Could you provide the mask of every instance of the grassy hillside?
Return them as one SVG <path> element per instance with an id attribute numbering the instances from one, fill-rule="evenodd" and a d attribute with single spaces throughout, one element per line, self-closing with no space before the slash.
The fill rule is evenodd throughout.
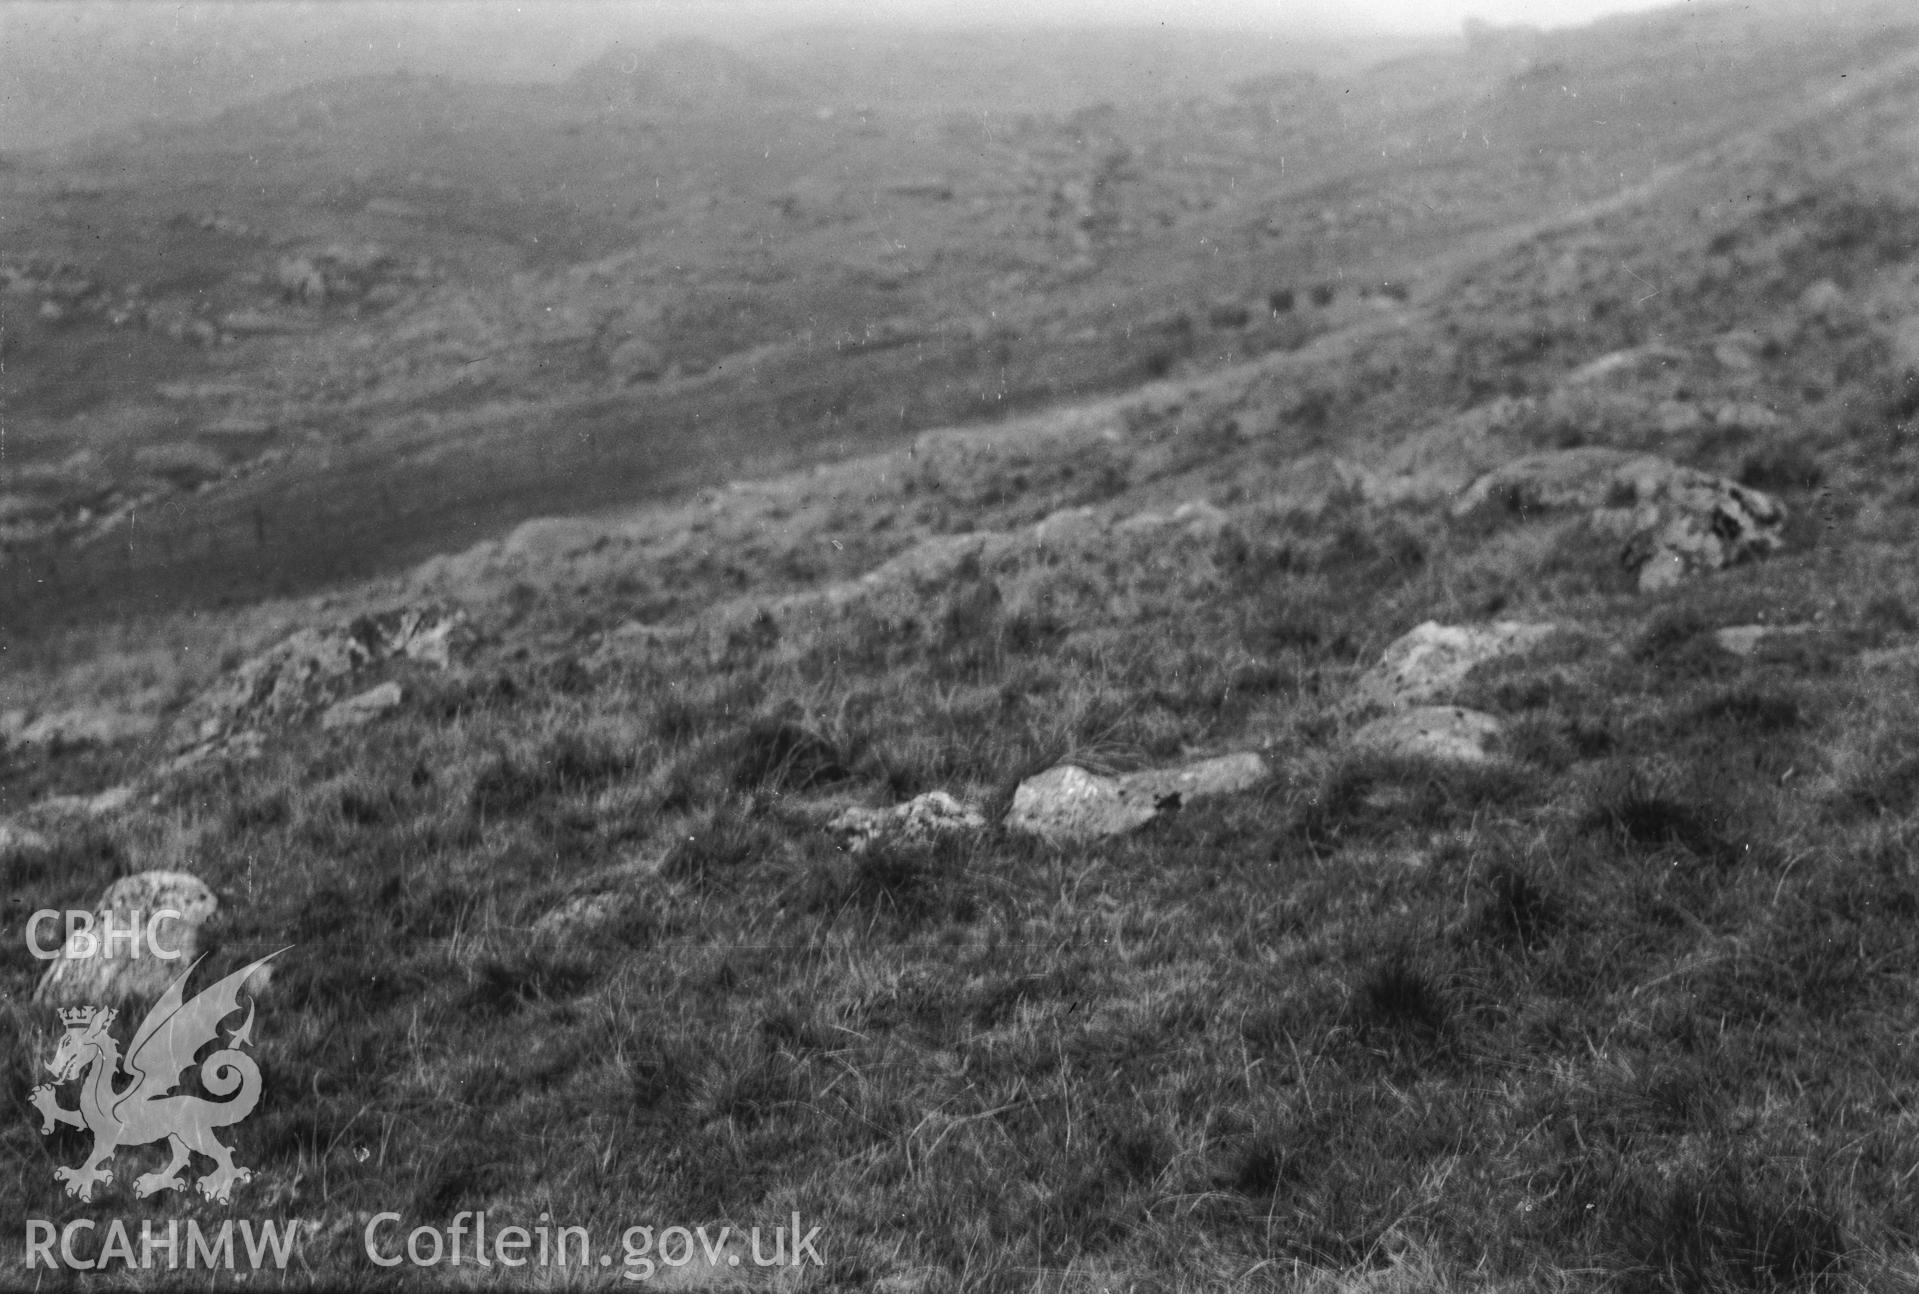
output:
<path id="1" fill-rule="evenodd" d="M 1326 48 L 1196 37 L 1144 59 L 1137 32 L 1037 38 L 1033 49 L 959 36 L 871 48 L 830 32 L 746 52 L 700 43 L 611 53 L 561 84 L 494 86 L 418 74 L 354 78 L 305 87 L 189 125 L 152 127 L 56 155 L 14 154 L 0 175 L 7 443 L 0 481 L 0 633 L 12 640 L 142 606 L 229 605 L 383 574 L 542 513 L 584 511 L 901 442 L 926 428 L 1003 416 L 1291 349 L 1431 289 L 1448 258 L 1501 245 L 1515 224 L 1556 217 L 1661 175 L 1865 72 L 1912 40 L 1910 31 L 1741 20 L 1736 11 L 1702 10 L 1613 27 L 1406 51 L 1370 65 Z M 1035 81 L 1055 63 L 1083 70 L 1034 99 L 1003 94 L 1019 56 Z M 1135 92 L 1066 107 L 1070 88 L 1113 90 L 1113 68 L 1138 64 Z"/>
<path id="2" fill-rule="evenodd" d="M 4 748 L 0 809 L 47 832 L 49 847 L 2 855 L 11 910 L 87 905 L 120 873 L 185 866 L 222 894 L 214 974 L 290 942 L 255 1030 L 267 1096 L 234 1140 L 255 1173 L 235 1211 L 300 1223 L 306 1279 L 387 1288 L 423 1279 L 366 1262 L 361 1231 L 379 1210 L 442 1227 L 463 1209 L 525 1226 L 544 1213 L 607 1240 L 629 1225 L 818 1223 L 824 1266 L 781 1279 L 796 1288 L 939 1290 L 1906 1290 L 1919 1283 L 1911 945 L 1919 788 L 1914 319 L 1919 319 L 1919 82 L 1901 63 L 1824 102 L 1800 98 L 1587 213 L 1545 221 L 1490 254 L 1424 262 L 1423 290 L 1256 358 L 621 514 L 536 528 L 328 597 L 50 634 L 13 648 L 2 707 L 128 711 L 166 725 L 203 689 L 291 629 L 438 599 L 466 608 L 478 641 L 448 669 L 387 661 L 350 683 L 400 682 L 403 704 L 363 729 L 274 724 L 251 759 L 234 750 L 164 773 L 168 737 Z M 1791 516 L 1778 555 L 1642 593 L 1607 536 L 1576 510 L 1454 515 L 1471 478 L 1527 454 L 1586 446 L 1651 452 L 1770 493 Z M 1461 767 L 1357 749 L 1354 682 L 1415 624 L 1552 623 L 1538 650 L 1478 668 L 1449 699 L 1504 723 L 1496 759 Z M 1114 772 L 1244 749 L 1264 753 L 1275 775 L 1252 793 L 1190 803 L 1138 832 L 1088 844 L 1049 845 L 1000 826 L 1019 780 L 1064 760 Z M 27 1119 L 48 1031 L 26 999 L 40 968 L 11 937 L 0 945 L 6 1151 L 0 1217 L 217 1217 L 197 1197 L 65 1201 L 51 1175 L 85 1144 Z M 824 824 L 845 805 L 886 805 L 938 789 L 982 807 L 985 830 L 853 853 Z M 85 819 L 32 805 L 131 781 L 133 803 Z M 527 1272 L 524 1283 L 616 1284 L 613 1273 Z M 1772 627 L 1743 653 L 1717 630 Z"/>

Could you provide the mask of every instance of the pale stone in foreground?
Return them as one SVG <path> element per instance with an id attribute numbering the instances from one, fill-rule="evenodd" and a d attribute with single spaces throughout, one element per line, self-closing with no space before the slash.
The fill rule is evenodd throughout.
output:
<path id="1" fill-rule="evenodd" d="M 217 899 L 202 881 L 188 873 L 156 870 L 125 877 L 109 886 L 94 912 L 94 955 L 77 955 L 84 946 L 76 936 L 49 965 L 32 997 L 36 1004 L 59 1006 L 90 1005 L 117 1006 L 131 997 L 157 998 L 177 976 L 184 975 L 199 955 L 201 928 L 217 909 Z M 99 941 L 110 919 L 114 930 L 121 930 L 137 920 L 141 931 L 138 957 L 125 940 L 117 941 L 110 952 Z M 146 942 L 152 914 L 169 908 L 181 915 L 156 922 L 151 929 L 163 950 L 180 952 L 178 958 L 164 959 L 154 956 Z"/>
<path id="2" fill-rule="evenodd" d="M 1358 685 L 1359 701 L 1393 709 L 1437 701 L 1456 688 L 1480 664 L 1526 651 L 1558 631 L 1554 624 L 1509 621 L 1477 626 L 1451 626 L 1427 620 L 1387 646 L 1379 662 L 1362 677 Z"/>
<path id="3" fill-rule="evenodd" d="M 1097 775 L 1075 765 L 1061 765 L 1021 782 L 1006 822 L 1009 829 L 1059 842 L 1107 837 L 1135 830 L 1189 800 L 1242 791 L 1269 777 L 1270 771 L 1263 757 L 1249 752 L 1202 761 L 1178 768 L 1148 770 L 1118 777 Z"/>
<path id="4" fill-rule="evenodd" d="M 1361 727 L 1352 739 L 1357 748 L 1388 755 L 1427 759 L 1448 763 L 1476 764 L 1488 762 L 1493 756 L 1493 747 L 1502 733 L 1502 726 L 1496 718 L 1480 712 L 1452 706 L 1422 706 L 1381 717 Z"/>

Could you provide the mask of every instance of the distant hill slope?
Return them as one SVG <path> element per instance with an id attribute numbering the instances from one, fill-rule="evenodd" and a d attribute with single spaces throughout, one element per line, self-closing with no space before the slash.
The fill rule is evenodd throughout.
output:
<path id="1" fill-rule="evenodd" d="M 159 127 L 52 162 L 21 159 L 5 174 L 8 448 L 0 602 L 7 634 L 118 613 L 313 589 L 398 568 L 543 513 L 605 508 L 757 471 L 899 443 L 930 427 L 990 419 L 1279 354 L 1427 298 L 1454 265 L 1572 213 L 1640 191 L 1807 114 L 1910 47 L 1913 32 L 1773 23 L 1730 10 L 1688 10 L 1478 49 L 1423 50 L 1374 67 L 1291 71 L 1287 51 L 1221 53 L 1216 38 L 1173 44 L 1161 67 L 1198 68 L 1217 56 L 1222 83 L 1163 80 L 1177 95 L 1010 113 L 984 110 L 1019 65 L 1017 45 L 978 33 L 900 42 L 927 94 L 871 95 L 894 50 L 825 45 L 813 65 L 840 74 L 807 81 L 797 54 L 686 45 L 627 77 L 617 55 L 566 84 L 496 86 L 398 73 L 309 85 L 190 126 Z M 1110 76 L 1139 37 L 1089 35 L 1079 66 Z M 1043 76 L 1064 37 L 1050 34 L 1026 55 Z M 1229 82 L 1223 77 L 1269 54 L 1284 70 Z M 993 53 L 968 81 L 973 50 Z"/>

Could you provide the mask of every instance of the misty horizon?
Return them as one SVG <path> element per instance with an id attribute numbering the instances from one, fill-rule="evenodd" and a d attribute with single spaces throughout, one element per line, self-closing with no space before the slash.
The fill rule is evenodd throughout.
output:
<path id="1" fill-rule="evenodd" d="M 619 46 L 645 49 L 679 38 L 701 38 L 748 49 L 784 33 L 976 34 L 1138 29 L 1167 37 L 1237 30 L 1274 44 L 1341 43 L 1364 56 L 1364 42 L 1378 40 L 1377 57 L 1391 57 L 1412 42 L 1455 39 L 1469 15 L 1486 22 L 1552 26 L 1650 6 L 1649 0 L 1568 0 L 1548 8 L 1499 2 L 1435 5 L 1389 0 L 1355 6 L 1312 0 L 1279 5 L 1207 0 L 1177 5 L 1151 0 L 1085 0 L 1047 8 L 1042 18 L 1028 21 L 1014 5 L 925 1 L 894 6 L 884 14 L 837 0 L 745 0 L 719 6 L 669 2 L 643 5 L 557 4 L 533 12 L 461 2 L 401 6 L 389 3 L 133 6 L 89 1 L 0 8 L 0 125 L 0 149 L 55 147 L 149 121 L 189 121 L 304 86 L 346 77 L 404 71 L 485 81 L 556 82 Z"/>

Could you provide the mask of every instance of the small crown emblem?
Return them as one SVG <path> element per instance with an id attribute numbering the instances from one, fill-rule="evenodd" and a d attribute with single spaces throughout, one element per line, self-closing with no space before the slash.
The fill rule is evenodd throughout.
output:
<path id="1" fill-rule="evenodd" d="M 92 1021 L 96 1009 L 90 1005 L 70 1008 L 60 1008 L 58 1014 L 64 1027 L 71 1028 L 87 1025 Z"/>

